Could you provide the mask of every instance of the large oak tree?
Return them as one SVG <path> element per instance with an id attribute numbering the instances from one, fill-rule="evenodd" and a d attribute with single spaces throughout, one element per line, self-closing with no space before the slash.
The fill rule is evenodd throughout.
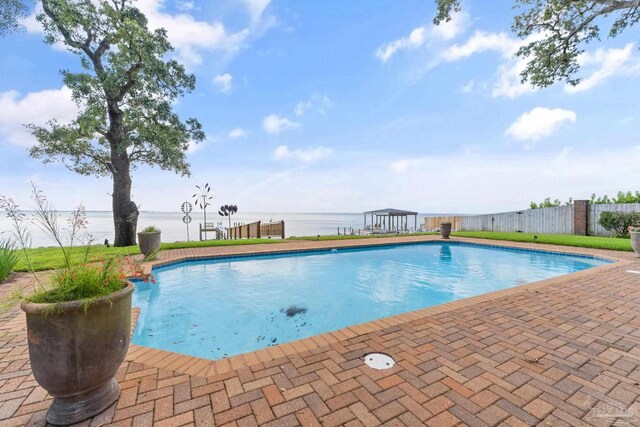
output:
<path id="1" fill-rule="evenodd" d="M 519 37 L 524 39 L 533 34 L 540 33 L 541 38 L 523 45 L 516 55 L 527 59 L 529 63 L 521 75 L 523 82 L 527 81 L 537 87 L 545 87 L 562 80 L 571 85 L 577 85 L 581 80 L 576 74 L 580 67 L 578 59 L 580 54 L 584 52 L 584 45 L 593 40 L 599 40 L 602 34 L 600 26 L 604 25 L 607 29 L 604 33 L 611 37 L 615 37 L 625 29 L 634 25 L 640 20 L 640 0 L 515 0 L 515 8 L 521 12 L 515 16 L 511 30 Z M 438 11 L 433 23 L 437 24 L 451 19 L 452 14 L 460 10 L 462 0 L 435 0 Z"/>
<path id="2" fill-rule="evenodd" d="M 183 121 L 173 110 L 173 103 L 177 98 L 195 88 L 195 76 L 186 73 L 184 67 L 172 59 L 167 58 L 172 49 L 164 29 L 150 31 L 145 15 L 134 6 L 133 0 L 42 0 L 43 12 L 37 17 L 44 27 L 46 43 L 62 42 L 72 53 L 79 55 L 83 72 L 62 71 L 64 84 L 71 89 L 73 98 L 79 108 L 79 114 L 70 124 L 64 125 L 52 120 L 44 127 L 28 125 L 38 142 L 30 151 L 31 155 L 45 162 L 61 162 L 69 169 L 82 175 L 110 176 L 113 182 L 112 203 L 115 232 L 114 246 L 127 246 L 136 244 L 136 231 L 139 212 L 131 197 L 131 171 L 138 164 L 152 165 L 184 175 L 191 173 L 185 156 L 189 143 L 202 141 L 205 136 L 198 121 L 193 118 Z"/>

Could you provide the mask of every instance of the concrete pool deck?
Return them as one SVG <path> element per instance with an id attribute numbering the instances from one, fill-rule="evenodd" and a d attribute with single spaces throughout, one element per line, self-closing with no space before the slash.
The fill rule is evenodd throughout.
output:
<path id="1" fill-rule="evenodd" d="M 631 253 L 472 239 L 451 238 L 455 241 L 605 257 L 619 262 L 597 268 L 395 316 L 218 361 L 211 361 L 133 345 L 117 376 L 123 391 L 117 403 L 82 426 L 181 425 L 365 426 L 376 425 L 480 426 L 509 425 L 581 426 L 640 425 L 640 275 L 629 271 L 640 270 L 640 261 Z M 35 382 L 29 368 L 24 315 L 16 308 L 5 314 L 0 325 L 0 426 L 42 425 L 50 399 Z M 163 252 L 155 265 L 178 259 L 438 240 L 439 235 L 377 239 L 309 242 L 295 241 L 279 244 L 186 249 Z M 372 350 L 392 355 L 398 363 L 390 370 L 376 371 L 365 366 L 361 357 Z M 16 287 L 30 278 L 20 276 L 12 282 Z"/>

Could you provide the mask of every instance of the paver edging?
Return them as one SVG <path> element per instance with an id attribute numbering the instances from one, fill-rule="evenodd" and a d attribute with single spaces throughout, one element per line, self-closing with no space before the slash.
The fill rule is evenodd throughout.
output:
<path id="1" fill-rule="evenodd" d="M 314 336 L 329 342 L 342 341 L 344 336 L 365 335 L 389 328 L 384 323 L 395 325 L 423 320 L 428 317 L 457 309 L 532 291 L 606 270 L 633 263 L 627 256 L 619 256 L 616 252 L 585 248 L 535 244 L 536 248 L 527 248 L 529 244 L 522 242 L 490 241 L 481 239 L 461 238 L 452 238 L 452 242 L 466 242 L 483 246 L 494 247 L 513 248 L 569 255 L 573 254 L 609 260 L 610 264 L 496 291 L 486 293 L 371 321 L 319 334 Z M 153 348 L 136 345 L 132 345 L 133 350 L 128 353 L 127 360 L 190 375 L 209 377 L 226 373 L 242 367 L 250 367 L 257 364 L 275 361 L 296 353 L 291 353 L 291 346 L 302 346 L 308 350 L 296 352 L 300 354 L 329 347 L 331 344 L 322 346 L 309 337 L 217 360 L 211 360 Z M 367 239 L 334 245 L 343 241 L 323 241 L 316 247 L 304 248 L 276 249 L 272 251 L 252 251 L 241 254 L 184 255 L 177 258 L 152 262 L 150 268 L 191 260 L 225 258 L 246 256 L 288 254 L 294 252 L 309 252 L 336 249 L 351 249 L 356 248 L 441 241 L 439 236 L 413 236 L 398 242 L 382 242 Z M 359 334 L 352 329 L 366 327 L 367 332 Z M 136 323 L 140 309 L 136 308 L 135 317 Z M 132 312 L 132 335 L 135 326 Z M 149 364 L 149 359 L 156 362 Z M 196 373 L 194 366 L 199 366 Z M 140 349 L 150 349 L 145 352 Z M 258 356 L 252 358 L 246 355 Z"/>

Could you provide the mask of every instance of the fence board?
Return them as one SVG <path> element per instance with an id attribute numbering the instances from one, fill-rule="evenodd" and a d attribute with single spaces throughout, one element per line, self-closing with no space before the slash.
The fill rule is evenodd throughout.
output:
<path id="1" fill-rule="evenodd" d="M 277 221 L 279 222 L 264 223 L 260 225 L 260 237 L 278 237 L 284 239 L 285 237 L 285 226 L 284 221 Z"/>
<path id="2" fill-rule="evenodd" d="M 439 230 L 441 222 L 452 222 L 452 230 L 456 231 L 460 231 L 460 222 L 461 216 L 439 216 L 437 217 L 424 217 L 425 224 L 424 228 L 428 231 Z"/>

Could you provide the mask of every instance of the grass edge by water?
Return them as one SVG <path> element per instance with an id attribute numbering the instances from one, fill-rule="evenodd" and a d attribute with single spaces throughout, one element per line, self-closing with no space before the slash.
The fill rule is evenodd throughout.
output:
<path id="1" fill-rule="evenodd" d="M 482 239 L 508 241 L 526 243 L 536 243 L 594 249 L 598 249 L 620 251 L 628 252 L 633 251 L 629 239 L 608 237 L 590 236 L 562 235 L 541 234 L 509 232 L 473 232 L 462 231 L 452 233 L 452 236 Z M 533 238 L 537 235 L 537 239 Z"/>
<path id="2" fill-rule="evenodd" d="M 214 240 L 183 242 L 178 242 L 162 243 L 161 250 L 182 249 L 188 248 L 211 247 L 244 245 L 259 244 L 273 244 L 285 242 L 283 240 L 277 239 L 247 239 L 245 240 Z M 35 271 L 41 271 L 61 268 L 64 267 L 64 261 L 60 247 L 43 247 L 27 249 L 28 256 L 31 258 L 31 262 Z M 94 245 L 90 248 L 89 257 L 90 260 L 121 256 L 139 255 L 140 251 L 138 246 L 117 247 L 107 247 L 103 245 Z M 18 253 L 19 261 L 14 271 L 19 272 L 29 271 L 24 254 L 21 250 Z M 86 246 L 80 246 L 72 248 L 72 256 L 75 261 L 81 260 L 86 250 Z"/>

